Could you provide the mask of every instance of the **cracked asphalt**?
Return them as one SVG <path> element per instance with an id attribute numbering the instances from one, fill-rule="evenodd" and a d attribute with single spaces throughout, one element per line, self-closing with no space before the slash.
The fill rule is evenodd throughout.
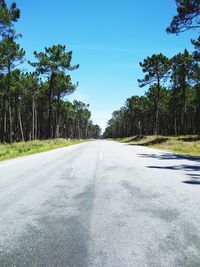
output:
<path id="1" fill-rule="evenodd" d="M 99 140 L 19 158 L 0 162 L 0 267 L 53 267 L 112 267 L 181 266 L 196 267 L 200 266 L 200 159 L 175 154 L 153 149 L 103 140 Z"/>

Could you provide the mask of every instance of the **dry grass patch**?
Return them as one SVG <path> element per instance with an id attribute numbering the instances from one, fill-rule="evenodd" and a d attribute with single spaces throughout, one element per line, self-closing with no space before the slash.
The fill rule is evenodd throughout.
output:
<path id="1" fill-rule="evenodd" d="M 178 153 L 183 154 L 198 156 L 200 156 L 200 141 L 196 135 L 189 135 L 185 136 L 135 136 L 126 138 L 116 139 L 118 141 L 134 145 L 140 145 L 147 146 L 155 148 L 164 149 Z"/>

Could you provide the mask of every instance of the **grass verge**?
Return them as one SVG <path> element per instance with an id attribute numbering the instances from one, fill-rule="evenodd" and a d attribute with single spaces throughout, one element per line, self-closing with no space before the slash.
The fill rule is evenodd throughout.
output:
<path id="1" fill-rule="evenodd" d="M 76 140 L 56 139 L 51 139 L 49 140 L 39 140 L 24 142 L 20 142 L 9 144 L 0 144 L 0 160 L 10 159 L 13 158 L 26 155 L 34 154 L 40 152 L 51 150 L 57 148 L 64 147 L 85 142 L 90 140 Z"/>
<path id="2" fill-rule="evenodd" d="M 146 146 L 154 148 L 162 149 L 174 152 L 181 154 L 196 156 L 200 156 L 200 140 L 194 135 L 188 135 L 184 136 L 134 136 L 126 138 L 122 138 L 114 139 L 117 141 L 130 144 L 131 145 L 139 145 Z"/>

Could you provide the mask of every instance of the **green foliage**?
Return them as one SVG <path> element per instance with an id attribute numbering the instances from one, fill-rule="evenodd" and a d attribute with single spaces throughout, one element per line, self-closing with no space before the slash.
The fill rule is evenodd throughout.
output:
<path id="1" fill-rule="evenodd" d="M 167 32 L 170 33 L 174 33 L 178 34 L 185 31 L 196 28 L 200 28 L 200 22 L 199 18 L 200 14 L 200 1 L 198 0 L 176 0 L 177 6 L 177 15 L 173 17 L 172 21 L 170 25 L 167 29 Z"/>
<path id="2" fill-rule="evenodd" d="M 5 37 L 13 36 L 14 33 L 15 35 L 14 25 L 13 27 L 13 22 L 16 22 L 20 17 L 20 11 L 17 7 L 15 3 L 12 3 L 10 7 L 8 8 L 6 3 L 5 0 L 0 0 L 0 36 Z"/>
<path id="3" fill-rule="evenodd" d="M 54 45 L 50 47 L 49 48 L 45 47 L 45 52 L 39 52 L 34 51 L 34 54 L 38 61 L 38 62 L 33 63 L 29 63 L 34 67 L 36 67 L 36 71 L 37 71 L 42 74 L 50 74 L 53 72 L 58 72 L 68 70 L 72 70 L 76 69 L 80 66 L 79 65 L 71 66 L 72 55 L 72 51 L 68 52 L 64 51 L 66 50 L 66 46 L 63 46 L 59 44 L 60 45 Z"/>
<path id="4" fill-rule="evenodd" d="M 186 49 L 183 53 L 179 53 L 170 59 L 168 59 L 161 54 L 146 58 L 143 63 L 140 64 L 146 74 L 143 80 L 139 80 L 140 86 L 150 85 L 144 96 L 133 96 L 127 99 L 124 106 L 120 110 L 113 112 L 112 118 L 109 121 L 103 137 L 116 138 L 122 138 L 126 136 L 143 135 L 150 135 L 154 134 L 159 135 L 199 134 L 200 132 L 200 101 L 199 78 L 199 66 L 194 59 L 194 53 L 190 54 Z M 166 82 L 166 87 L 162 86 Z"/>
<path id="5" fill-rule="evenodd" d="M 154 129 L 154 133 L 158 135 L 159 127 L 159 123 L 160 103 L 160 93 L 162 84 L 165 83 L 168 77 L 170 66 L 170 62 L 168 58 L 161 53 L 156 55 L 155 54 L 150 57 L 147 57 L 143 62 L 140 62 L 140 66 L 142 67 L 142 71 L 146 74 L 144 78 L 140 80 L 141 79 L 138 80 L 140 88 L 141 87 L 143 87 L 149 84 L 153 84 L 154 86 L 154 91 L 156 88 L 156 92 L 154 95 L 154 103 L 155 101 L 154 110 L 155 115 L 154 120 L 154 125 L 155 123 Z"/>
<path id="6" fill-rule="evenodd" d="M 34 52 L 35 57 L 37 58 L 38 62 L 33 63 L 29 62 L 32 66 L 36 68 L 36 72 L 37 72 L 41 75 L 47 75 L 48 83 L 49 84 L 47 93 L 48 97 L 48 138 L 52 138 L 54 136 L 53 129 L 53 121 L 52 114 L 53 110 L 52 106 L 52 102 L 55 95 L 57 96 L 57 103 L 56 126 L 55 137 L 60 137 L 60 101 L 61 95 L 65 96 L 64 95 L 72 93 L 75 89 L 75 85 L 72 84 L 70 76 L 65 74 L 65 70 L 71 71 L 77 69 L 80 65 L 71 66 L 72 55 L 72 51 L 66 53 L 66 47 L 61 45 L 54 45 L 51 47 L 45 48 L 45 52 Z"/>
<path id="7" fill-rule="evenodd" d="M 12 139 L 16 141 L 25 140 L 44 139 L 48 138 L 48 117 L 49 109 L 48 96 L 49 80 L 42 81 L 35 72 L 31 73 L 21 73 L 17 68 L 10 73 L 10 97 L 12 121 Z M 96 125 L 93 125 L 91 118 L 91 113 L 89 110 L 89 105 L 79 101 L 75 101 L 71 103 L 66 100 L 66 96 L 76 90 L 71 82 L 70 76 L 65 75 L 64 78 L 61 72 L 56 78 L 56 87 L 54 88 L 54 92 L 51 99 L 52 103 L 52 137 L 73 138 L 79 139 L 80 138 L 98 138 L 100 134 L 100 127 L 97 132 Z M 0 90 L 0 139 L 2 142 L 6 142 L 3 128 L 5 117 L 5 98 L 7 93 L 5 85 L 6 85 L 6 74 L 0 80 L 3 86 L 3 90 Z"/>
<path id="8" fill-rule="evenodd" d="M 159 54 L 155 54 L 150 57 L 147 57 L 144 61 L 139 63 L 142 68 L 142 71 L 146 74 L 144 78 L 140 80 L 139 78 L 138 80 L 140 88 L 141 87 L 143 87 L 149 84 L 156 83 L 159 87 L 163 81 L 164 82 L 165 82 L 169 69 L 169 62 L 168 58 L 161 53 Z"/>
<path id="9" fill-rule="evenodd" d="M 195 50 L 193 54 L 194 58 L 195 61 L 200 62 L 200 36 L 196 39 L 198 40 L 191 40 L 191 41 L 194 46 Z"/>
<path id="10" fill-rule="evenodd" d="M 1 41 L 0 42 L 0 72 L 3 73 L 7 73 L 14 69 L 16 66 L 23 62 L 23 58 L 25 54 L 25 50 L 24 52 L 23 48 L 20 48 L 20 45 L 15 42 L 13 37 L 8 37 L 10 38 L 6 38 Z"/>
<path id="11" fill-rule="evenodd" d="M 77 89 L 78 83 L 73 85 L 70 75 L 66 72 L 78 69 L 79 65 L 72 65 L 72 51 L 66 51 L 66 46 L 58 44 L 45 49 L 44 52 L 33 52 L 36 58 L 36 62 L 30 63 L 36 70 L 31 73 L 22 73 L 18 67 L 23 61 L 25 52 L 16 41 L 20 35 L 16 34 L 14 23 L 20 18 L 20 11 L 14 2 L 9 8 L 4 0 L 0 0 L 0 95 L 0 142 L 26 141 L 38 139 L 61 138 L 85 138 L 99 137 L 100 133 L 100 128 L 92 123 L 91 119 L 91 113 L 89 110 L 89 106 L 84 103 L 76 101 L 72 104 L 65 99 Z"/>

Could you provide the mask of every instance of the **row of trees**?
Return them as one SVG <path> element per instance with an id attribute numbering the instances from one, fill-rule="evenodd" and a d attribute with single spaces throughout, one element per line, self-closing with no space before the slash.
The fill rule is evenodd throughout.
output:
<path id="1" fill-rule="evenodd" d="M 150 85 L 149 89 L 144 96 L 134 96 L 126 100 L 125 106 L 118 111 L 114 112 L 112 117 L 108 124 L 104 134 L 105 137 L 120 137 L 143 134 L 141 135 L 159 134 L 166 135 L 197 134 L 200 136 L 200 50 L 200 37 L 196 40 L 191 40 L 194 47 L 194 53 L 189 53 L 186 49 L 182 52 L 169 59 L 162 54 L 155 54 L 145 59 L 140 65 L 144 74 L 144 78 L 138 80 L 139 86 L 142 87 Z M 200 12 L 200 0 L 177 0 L 178 10 L 178 15 L 174 17 L 167 32 L 179 34 L 182 31 L 200 27 L 200 22 L 199 18 Z"/>
<path id="2" fill-rule="evenodd" d="M 19 69 L 24 60 L 25 52 L 16 41 L 22 36 L 17 34 L 14 27 L 14 23 L 20 18 L 20 11 L 14 2 L 9 8 L 4 0 L 0 0 L 0 142 L 7 142 L 20 141 L 49 138 L 97 138 L 100 134 L 100 129 L 98 125 L 93 125 L 88 105 L 79 101 L 70 102 L 66 100 L 66 96 L 73 93 L 76 89 L 78 84 L 73 84 L 70 76 L 67 72 L 78 69 L 80 65 L 72 65 L 72 52 L 66 51 L 66 47 L 61 45 L 54 45 L 48 48 L 45 48 L 44 52 L 34 52 L 35 58 L 35 62 L 28 62 L 35 71 L 24 73 Z"/>

